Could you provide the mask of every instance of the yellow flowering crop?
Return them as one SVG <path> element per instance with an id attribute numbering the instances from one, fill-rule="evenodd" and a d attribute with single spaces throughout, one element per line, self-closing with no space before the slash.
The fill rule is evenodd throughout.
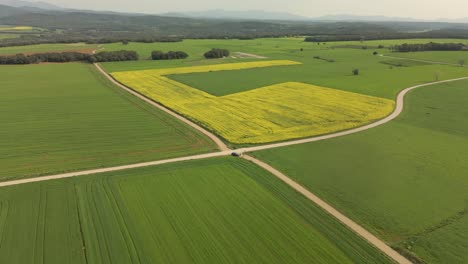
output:
<path id="1" fill-rule="evenodd" d="M 28 26 L 17 26 L 15 27 L 0 27 L 0 31 L 27 31 L 32 30 L 32 27 Z"/>
<path id="2" fill-rule="evenodd" d="M 112 74 L 117 80 L 170 108 L 194 120 L 208 128 L 232 143 L 264 143 L 325 134 L 348 129 L 366 124 L 382 118 L 389 114 L 394 109 L 394 102 L 391 100 L 301 83 L 291 82 L 283 83 L 234 94 L 218 97 L 170 79 L 163 75 L 198 72 L 247 69 L 251 68 L 299 64 L 291 61 L 264 61 L 256 62 L 215 65 L 168 69 L 125 72 L 118 72 Z"/>

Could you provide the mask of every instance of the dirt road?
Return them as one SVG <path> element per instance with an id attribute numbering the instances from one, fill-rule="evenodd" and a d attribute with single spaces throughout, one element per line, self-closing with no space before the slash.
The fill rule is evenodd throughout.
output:
<path id="1" fill-rule="evenodd" d="M 252 54 L 241 52 L 236 52 L 234 53 L 235 57 L 244 58 L 253 58 L 262 59 L 266 59 L 268 58 L 263 56 Z"/>
<path id="2" fill-rule="evenodd" d="M 193 160 L 205 159 L 230 155 L 233 151 L 228 148 L 224 143 L 213 134 L 187 119 L 158 104 L 116 81 L 103 70 L 100 66 L 96 64 L 97 69 L 112 82 L 121 88 L 187 124 L 204 134 L 214 141 L 222 151 L 219 152 L 157 161 L 105 168 L 83 171 L 41 177 L 0 182 L 0 187 L 52 180 L 123 170 Z M 411 262 L 392 249 L 376 237 L 353 221 L 342 214 L 309 191 L 276 169 L 261 161 L 244 154 L 243 158 L 250 161 L 267 170 L 287 184 L 322 208 L 341 222 L 398 263 L 407 264 Z M 451 82 L 468 79 L 468 77 L 454 79 L 412 86 L 403 90 L 398 94 L 396 104 L 395 110 L 387 117 L 374 123 L 361 127 L 345 131 L 327 135 L 292 141 L 239 149 L 234 152 L 241 153 L 245 153 L 294 145 L 330 139 L 361 132 L 388 123 L 400 115 L 404 108 L 404 99 L 407 93 L 415 89 L 427 86 Z"/>
<path id="3" fill-rule="evenodd" d="M 344 131 L 326 135 L 315 137 L 279 143 L 270 144 L 259 146 L 237 149 L 236 152 L 243 153 L 258 151 L 289 146 L 319 141 L 340 137 L 357 133 L 371 129 L 385 124 L 393 120 L 399 116 L 403 112 L 404 108 L 404 101 L 406 94 L 415 89 L 428 86 L 445 83 L 458 81 L 463 80 L 467 80 L 468 77 L 462 77 L 464 78 L 459 78 L 423 84 L 410 87 L 403 90 L 398 94 L 396 102 L 396 106 L 394 110 L 390 115 L 385 118 L 370 124 L 352 129 Z"/>
<path id="4" fill-rule="evenodd" d="M 177 158 L 156 161 L 126 165 L 104 168 L 75 172 L 53 175 L 33 178 L 14 180 L 10 181 L 0 182 L 0 187 L 4 187 L 29 183 L 54 180 L 75 177 L 102 173 L 132 169 L 166 164 L 185 161 L 196 160 L 218 157 L 224 156 L 228 156 L 232 153 L 230 150 L 218 152 L 192 156 Z"/>
<path id="5" fill-rule="evenodd" d="M 244 155 L 243 158 L 254 163 L 264 169 L 268 171 L 295 190 L 313 202 L 332 216 L 339 220 L 343 224 L 360 236 L 366 240 L 375 247 L 384 253 L 396 262 L 400 264 L 411 264 L 411 262 L 387 245 L 381 240 L 376 237 L 359 225 L 335 209 L 330 205 L 321 199 L 293 180 L 271 166 L 257 159 L 247 155 Z"/>
<path id="6" fill-rule="evenodd" d="M 411 61 L 427 63 L 434 64 L 446 65 L 455 66 L 465 67 L 467 66 L 463 65 L 452 63 L 443 62 L 431 61 L 415 59 L 399 57 L 386 55 L 381 54 L 380 57 L 388 58 L 399 59 Z"/>
<path id="7" fill-rule="evenodd" d="M 107 73 L 102 68 L 99 64 L 95 64 L 96 68 L 108 79 L 113 83 L 119 87 L 130 93 L 135 96 L 157 108 L 167 113 L 195 129 L 208 137 L 216 144 L 221 151 L 230 150 L 225 143 L 212 133 L 191 121 L 165 107 L 146 97 L 137 92 L 132 89 L 125 86 L 118 82 Z"/>

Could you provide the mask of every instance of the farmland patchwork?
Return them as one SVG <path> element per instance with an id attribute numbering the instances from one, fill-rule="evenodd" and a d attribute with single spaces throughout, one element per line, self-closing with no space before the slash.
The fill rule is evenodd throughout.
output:
<path id="1" fill-rule="evenodd" d="M 151 70 L 120 72 L 112 73 L 113 77 L 122 83 L 174 110 L 200 123 L 232 143 L 241 144 L 264 143 L 325 134 L 348 129 L 367 124 L 384 117 L 394 109 L 394 101 L 386 99 L 296 82 L 289 82 L 277 84 L 248 91 L 218 97 L 173 80 L 164 76 L 178 74 L 232 70 L 237 70 L 266 67 L 296 65 L 301 63 L 285 60 L 252 62 Z"/>

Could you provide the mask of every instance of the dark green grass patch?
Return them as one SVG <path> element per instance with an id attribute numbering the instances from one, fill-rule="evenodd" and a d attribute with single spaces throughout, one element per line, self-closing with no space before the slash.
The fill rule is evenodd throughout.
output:
<path id="1" fill-rule="evenodd" d="M 85 177 L 17 186 L 0 189 L 1 208 L 0 213 L 1 263 L 32 263 L 41 261 L 45 263 L 114 263 L 337 263 L 390 263 L 383 255 L 311 203 L 262 169 L 246 161 L 232 158 L 221 158 L 190 162 L 138 169 Z"/>
<path id="2" fill-rule="evenodd" d="M 326 141 L 255 153 L 258 156 L 287 174 L 395 246 L 431 263 L 464 263 L 468 261 L 468 254 L 460 246 L 468 244 L 466 213 L 468 196 L 468 174 L 468 123 L 465 118 L 468 114 L 468 81 L 440 85 L 427 87 L 412 92 L 406 100 L 405 112 L 395 121 L 380 127 L 358 134 Z"/>
<path id="3" fill-rule="evenodd" d="M 82 169 L 139 162 L 200 153 L 212 151 L 215 147 L 210 141 L 174 119 L 170 116 L 136 98 L 110 83 L 89 64 L 44 64 L 24 66 L 1 66 L 0 75 L 0 118 L 1 122 L 0 137 L 0 180 L 49 174 Z"/>
<path id="4" fill-rule="evenodd" d="M 420 66 L 429 65 L 429 63 L 422 62 L 418 61 L 414 61 L 402 59 L 395 59 L 391 60 L 385 60 L 380 62 L 380 63 L 392 66 L 399 67 L 407 67 Z"/>

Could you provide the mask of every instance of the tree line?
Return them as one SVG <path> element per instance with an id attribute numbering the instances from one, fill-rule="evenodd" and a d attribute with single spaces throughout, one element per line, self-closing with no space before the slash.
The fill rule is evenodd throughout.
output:
<path id="1" fill-rule="evenodd" d="M 121 50 L 123 51 L 101 52 L 94 54 L 88 54 L 76 52 L 62 52 L 40 53 L 28 55 L 22 54 L 11 55 L 5 56 L 0 56 L 0 65 L 29 64 L 43 63 L 48 62 L 55 63 L 78 62 L 87 62 L 91 63 L 100 62 L 125 61 L 138 60 L 138 54 L 134 51 L 129 51 Z"/>
<path id="2" fill-rule="evenodd" d="M 166 60 L 183 59 L 187 58 L 189 55 L 186 53 L 182 51 L 170 51 L 166 53 L 165 53 L 161 51 L 153 51 L 151 55 L 152 60 Z"/>
<path id="3" fill-rule="evenodd" d="M 439 43 L 429 42 L 431 43 L 419 44 L 408 44 L 406 43 L 401 45 L 397 45 L 390 48 L 394 51 L 401 52 L 410 52 L 431 51 L 459 51 L 464 49 L 465 45 L 461 43 Z"/>
<path id="4" fill-rule="evenodd" d="M 228 57 L 230 54 L 229 50 L 225 49 L 213 48 L 213 49 L 209 51 L 204 54 L 204 57 L 208 59 L 212 59 L 219 58 Z"/>

